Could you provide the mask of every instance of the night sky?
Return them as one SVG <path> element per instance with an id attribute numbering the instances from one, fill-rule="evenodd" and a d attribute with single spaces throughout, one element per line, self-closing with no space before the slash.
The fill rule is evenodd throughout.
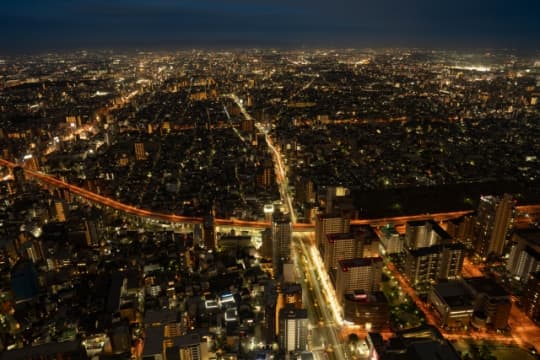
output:
<path id="1" fill-rule="evenodd" d="M 449 48 L 540 48 L 540 0 L 385 0 L 368 1 L 360 0 L 0 0 L 0 53 L 79 49 L 87 48 L 148 49 L 255 47 L 380 47 L 393 46 Z"/>

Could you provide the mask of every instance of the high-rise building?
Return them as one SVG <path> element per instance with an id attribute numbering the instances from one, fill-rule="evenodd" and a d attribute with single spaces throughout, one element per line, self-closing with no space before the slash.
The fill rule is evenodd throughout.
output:
<path id="1" fill-rule="evenodd" d="M 82 125 L 82 117 L 79 115 L 70 115 L 65 117 L 67 123 L 73 128 L 75 128 Z"/>
<path id="2" fill-rule="evenodd" d="M 277 290 L 277 285 L 275 280 L 269 280 L 264 286 L 264 316 L 263 327 L 264 337 L 267 344 L 272 344 L 275 340 L 276 335 L 277 331 L 277 326 L 280 322 L 276 323 L 276 315 L 278 295 Z"/>
<path id="3" fill-rule="evenodd" d="M 304 177 L 298 176 L 295 181 L 296 199 L 301 203 L 314 204 L 316 196 L 315 191 L 315 187 L 313 181 Z"/>
<path id="4" fill-rule="evenodd" d="M 262 257 L 266 259 L 272 259 L 273 244 L 272 241 L 272 230 L 268 228 L 265 229 L 265 230 L 261 232 L 262 243 L 261 252 Z"/>
<path id="5" fill-rule="evenodd" d="M 308 325 L 309 321 L 306 309 L 284 308 L 279 311 L 279 340 L 280 348 L 287 353 L 292 352 L 305 351 L 307 345 Z"/>
<path id="6" fill-rule="evenodd" d="M 354 234 L 354 236 L 360 240 L 361 248 L 358 257 L 376 257 L 381 255 L 380 248 L 380 241 L 377 235 L 372 227 L 368 225 L 354 225 L 350 227 L 350 232 Z"/>
<path id="7" fill-rule="evenodd" d="M 353 291 L 360 290 L 367 294 L 374 292 L 379 290 L 382 276 L 383 261 L 381 257 L 373 257 L 371 258 L 360 258 L 348 259 L 339 261 L 339 265 L 336 276 L 336 295 L 339 302 L 341 301 L 346 293 L 352 293 Z"/>
<path id="8" fill-rule="evenodd" d="M 461 275 L 465 253 L 465 248 L 463 244 L 459 243 L 449 243 L 444 245 L 435 245 L 406 251 L 405 266 L 405 274 L 411 283 L 416 285 L 427 284 L 439 279 L 455 279 Z"/>
<path id="9" fill-rule="evenodd" d="M 316 218 L 315 227 L 315 235 L 316 241 L 319 251 L 321 251 L 321 254 L 324 258 L 324 243 L 327 239 L 327 234 L 344 233 L 348 233 L 350 229 L 350 223 L 349 219 L 344 218 L 338 215 L 326 214 L 318 214 Z"/>
<path id="10" fill-rule="evenodd" d="M 338 268 L 338 261 L 353 258 L 362 257 L 362 241 L 359 237 L 352 233 L 333 233 L 326 235 L 327 239 L 324 243 L 323 261 L 327 270 Z"/>
<path id="11" fill-rule="evenodd" d="M 540 229 L 521 229 L 519 230 L 515 230 L 512 236 L 512 246 L 507 263 L 507 269 L 513 277 L 519 279 L 523 282 L 528 281 L 530 273 L 540 271 Z"/>
<path id="12" fill-rule="evenodd" d="M 326 202 L 325 213 L 328 214 L 332 214 L 334 213 L 334 209 L 335 201 L 337 198 L 349 196 L 350 192 L 351 191 L 347 188 L 342 186 L 328 186 L 327 189 Z"/>
<path id="13" fill-rule="evenodd" d="M 404 248 L 404 239 L 396 230 L 394 226 L 388 224 L 380 229 L 379 235 L 379 239 L 381 243 L 382 247 L 381 251 L 385 254 L 392 254 L 401 253 Z"/>
<path id="14" fill-rule="evenodd" d="M 456 242 L 443 245 L 442 250 L 441 262 L 438 277 L 440 279 L 455 279 L 460 277 L 462 272 L 463 264 L 465 256 L 466 248 L 461 242 Z"/>
<path id="15" fill-rule="evenodd" d="M 522 299 L 523 309 L 526 315 L 534 321 L 536 322 L 540 321 L 540 272 L 536 272 L 529 274 L 528 279 L 523 294 Z"/>
<path id="16" fill-rule="evenodd" d="M 290 259 L 288 260 L 284 260 L 282 263 L 282 267 L 281 278 L 283 282 L 288 283 L 294 283 L 296 280 L 295 266 L 293 261 Z"/>
<path id="17" fill-rule="evenodd" d="M 39 162 L 37 157 L 35 156 L 29 155 L 25 157 L 24 162 L 24 168 L 27 169 L 34 171 L 38 171 L 39 169 Z"/>
<path id="18" fill-rule="evenodd" d="M 55 203 L 55 210 L 57 221 L 62 222 L 66 222 L 69 215 L 69 209 L 67 203 L 63 200 L 56 200 Z"/>
<path id="19" fill-rule="evenodd" d="M 466 215 L 466 216 L 448 222 L 447 231 L 450 236 L 456 241 L 462 242 L 467 248 L 472 248 L 473 244 L 475 217 L 472 215 Z"/>
<path id="20" fill-rule="evenodd" d="M 147 155 L 146 155 L 144 143 L 141 143 L 139 142 L 134 144 L 135 158 L 137 160 L 145 160 L 147 159 Z"/>
<path id="21" fill-rule="evenodd" d="M 528 280 L 528 274 L 540 271 L 540 253 L 537 248 L 527 245 L 523 250 L 518 253 L 516 257 L 515 266 L 511 270 L 512 275 L 517 278 L 524 282 Z"/>
<path id="22" fill-rule="evenodd" d="M 426 247 L 428 247 L 439 244 L 449 242 L 451 239 L 447 232 L 442 229 L 438 224 L 433 221 L 416 221 L 412 222 L 407 222 L 406 227 L 406 231 L 405 242 L 408 249 L 416 249 Z"/>
<path id="23" fill-rule="evenodd" d="M 503 251 L 506 243 L 507 234 L 512 221 L 512 213 L 514 202 L 510 194 L 505 194 L 501 197 L 489 196 L 482 196 L 480 200 L 474 232 L 474 247 L 476 252 L 481 256 L 485 258 L 489 255 L 499 256 L 503 255 Z"/>
<path id="24" fill-rule="evenodd" d="M 206 249 L 215 249 L 217 244 L 216 240 L 215 225 L 214 218 L 212 215 L 208 215 L 204 217 L 203 228 L 203 239 L 204 245 Z"/>
<path id="25" fill-rule="evenodd" d="M 274 178 L 274 165 L 270 159 L 267 159 L 263 164 L 263 165 L 258 171 L 256 177 L 257 185 L 262 188 L 267 189 L 271 187 L 275 183 Z"/>
<path id="26" fill-rule="evenodd" d="M 24 170 L 22 167 L 18 166 L 17 166 L 12 169 L 15 186 L 17 193 L 23 193 L 26 189 L 26 182 Z"/>
<path id="27" fill-rule="evenodd" d="M 442 252 L 442 245 L 434 245 L 432 246 L 409 250 L 406 252 L 405 265 L 405 274 L 411 284 L 415 285 L 428 283 L 437 279 L 440 271 L 440 267 Z"/>
<path id="28" fill-rule="evenodd" d="M 34 263 L 45 260 L 45 255 L 43 251 L 42 241 L 38 238 L 32 238 L 27 240 L 21 244 L 20 252 L 22 253 L 22 257 L 28 259 Z"/>
<path id="29" fill-rule="evenodd" d="M 66 202 L 67 203 L 71 203 L 72 201 L 72 195 L 70 190 L 66 187 L 59 187 L 54 190 L 54 195 L 59 199 Z"/>
<path id="30" fill-rule="evenodd" d="M 241 131 L 245 133 L 253 133 L 254 129 L 254 120 L 252 119 L 244 118 L 241 122 Z"/>
<path id="31" fill-rule="evenodd" d="M 280 212 L 275 212 L 272 221 L 272 240 L 273 248 L 272 255 L 274 272 L 276 277 L 281 274 L 283 262 L 291 257 L 291 252 L 292 225 L 290 217 Z"/>
<path id="32" fill-rule="evenodd" d="M 84 220 L 85 230 L 85 238 L 87 246 L 97 246 L 99 245 L 99 241 L 98 232 L 99 227 L 98 225 L 99 221 L 98 219 L 92 220 L 86 219 Z"/>

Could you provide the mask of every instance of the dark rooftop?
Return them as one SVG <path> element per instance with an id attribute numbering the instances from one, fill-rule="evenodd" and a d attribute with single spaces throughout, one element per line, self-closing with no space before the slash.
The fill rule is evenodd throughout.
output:
<path id="1" fill-rule="evenodd" d="M 329 242 L 333 242 L 341 240 L 347 240 L 354 239 L 354 234 L 350 232 L 346 233 L 333 233 L 327 234 L 327 238 Z"/>
<path id="2" fill-rule="evenodd" d="M 285 309 L 281 309 L 279 314 L 280 318 L 295 319 L 307 319 L 308 315 L 307 313 L 307 309 L 283 308 Z"/>
<path id="3" fill-rule="evenodd" d="M 426 256 L 438 253 L 440 253 L 442 249 L 442 245 L 433 245 L 433 246 L 414 249 L 410 251 L 410 255 L 417 257 Z"/>
<path id="4" fill-rule="evenodd" d="M 371 265 L 375 263 L 382 262 L 383 259 L 380 257 L 369 257 L 365 258 L 359 258 L 347 259 L 339 261 L 340 267 L 343 268 L 351 268 L 356 267 L 367 266 Z"/>
<path id="5" fill-rule="evenodd" d="M 467 288 L 463 282 L 459 281 L 451 281 L 444 283 L 440 283 L 434 286 L 434 290 L 440 298 L 441 298 L 452 308 L 472 305 L 469 292 Z"/>
<path id="6" fill-rule="evenodd" d="M 509 293 L 501 286 L 492 279 L 485 277 L 475 277 L 471 278 L 466 278 L 464 279 L 467 284 L 478 293 L 484 293 L 490 297 L 508 297 Z"/>

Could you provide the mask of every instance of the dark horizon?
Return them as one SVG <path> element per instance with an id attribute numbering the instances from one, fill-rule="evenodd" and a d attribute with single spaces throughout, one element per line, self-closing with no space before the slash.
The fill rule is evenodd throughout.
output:
<path id="1" fill-rule="evenodd" d="M 506 48 L 532 50 L 540 49 L 540 4 L 531 4 L 524 0 L 518 0 L 510 5 L 500 1 L 477 0 L 473 1 L 458 0 L 451 3 L 435 3 L 425 0 L 416 0 L 413 5 L 394 0 L 364 3 L 357 1 L 338 0 L 330 2 L 320 0 L 287 2 L 263 0 L 256 2 L 244 0 L 222 1 L 212 0 L 186 1 L 160 0 L 121 0 L 111 3 L 104 0 L 80 1 L 53 0 L 45 2 L 33 0 L 21 0 L 3 3 L 0 18 L 0 30 L 4 35 L 0 40 L 0 53 L 5 54 L 57 51 L 105 49 L 126 50 L 144 49 L 153 50 L 200 48 L 389 48 L 403 47 L 407 48 L 496 49 Z"/>

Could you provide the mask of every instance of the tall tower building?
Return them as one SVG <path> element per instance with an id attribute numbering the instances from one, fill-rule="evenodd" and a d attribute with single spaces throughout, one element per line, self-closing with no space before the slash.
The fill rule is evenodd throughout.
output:
<path id="1" fill-rule="evenodd" d="M 507 269 L 513 277 L 524 282 L 528 281 L 530 273 L 540 271 L 540 229 L 520 229 L 514 231 L 512 237 L 512 242 L 513 242 L 509 257 L 507 261 Z"/>
<path id="2" fill-rule="evenodd" d="M 98 229 L 99 231 L 98 221 L 100 221 L 96 219 L 94 220 L 85 219 L 84 221 L 85 229 L 85 238 L 87 246 L 98 246 L 99 244 Z"/>
<path id="3" fill-rule="evenodd" d="M 342 301 L 345 294 L 354 292 L 358 290 L 368 294 L 379 290 L 382 277 L 383 258 L 379 257 L 372 257 L 370 258 L 360 258 L 348 259 L 339 261 L 339 265 L 336 276 L 336 294 L 338 302 Z"/>
<path id="4" fill-rule="evenodd" d="M 335 207 L 334 209 L 335 201 L 337 198 L 349 196 L 350 192 L 350 190 L 349 189 L 342 186 L 328 186 L 327 188 L 326 203 L 325 212 L 326 214 L 330 214 L 334 213 Z"/>
<path id="5" fill-rule="evenodd" d="M 306 351 L 308 330 L 308 317 L 306 309 L 285 308 L 280 310 L 279 315 L 279 340 L 280 348 L 286 352 Z"/>
<path id="6" fill-rule="evenodd" d="M 465 245 L 459 242 L 443 245 L 442 249 L 441 262 L 438 275 L 440 279 L 455 279 L 461 276 L 465 254 L 466 249 Z"/>
<path id="7" fill-rule="evenodd" d="M 528 280 L 526 284 L 522 298 L 522 302 L 524 311 L 526 315 L 534 321 L 540 321 L 540 272 L 534 272 L 529 275 Z"/>
<path id="8" fill-rule="evenodd" d="M 273 248 L 272 237 L 272 230 L 268 228 L 265 229 L 265 230 L 261 232 L 262 242 L 262 246 L 260 250 L 261 252 L 262 257 L 266 259 L 271 259 L 272 257 Z"/>
<path id="9" fill-rule="evenodd" d="M 276 315 L 278 295 L 277 290 L 277 284 L 275 280 L 268 280 L 264 286 L 264 294 L 263 298 L 264 302 L 264 316 L 263 327 L 264 337 L 267 344 L 272 344 L 275 340 L 277 327 L 276 320 Z"/>
<path id="10" fill-rule="evenodd" d="M 457 278 L 461 275 L 465 253 L 465 246 L 461 243 L 450 243 L 443 245 L 435 245 L 428 247 L 424 247 L 416 249 L 411 249 L 406 251 L 405 266 L 405 273 L 412 285 L 426 285 L 438 279 L 453 279 Z"/>
<path id="11" fill-rule="evenodd" d="M 203 241 L 206 249 L 215 249 L 216 247 L 216 241 L 215 224 L 213 215 L 208 215 L 204 217 L 203 228 Z"/>
<path id="12" fill-rule="evenodd" d="M 334 233 L 332 234 L 327 234 L 327 240 L 324 244 L 324 253 L 323 260 L 327 270 L 338 268 L 338 261 L 341 260 L 362 257 L 362 241 L 359 237 L 352 233 Z"/>
<path id="13" fill-rule="evenodd" d="M 272 254 L 274 273 L 275 277 L 281 274 L 283 262 L 291 257 L 291 252 L 292 225 L 290 217 L 280 212 L 275 212 L 272 221 Z"/>
<path id="14" fill-rule="evenodd" d="M 380 229 L 380 241 L 382 245 L 382 250 L 384 254 L 389 254 L 402 253 L 404 246 L 404 239 L 397 231 L 393 225 L 388 224 Z"/>
<path id="15" fill-rule="evenodd" d="M 344 233 L 348 233 L 350 230 L 350 220 L 337 215 L 325 214 L 318 214 L 316 218 L 315 227 L 315 235 L 317 246 L 324 259 L 324 243 L 327 239 L 328 234 Z"/>
<path id="16" fill-rule="evenodd" d="M 475 217 L 472 215 L 467 215 L 463 217 L 449 222 L 448 223 L 447 231 L 452 238 L 457 241 L 461 242 L 468 248 L 472 248 L 472 241 L 474 234 Z"/>
<path id="17" fill-rule="evenodd" d="M 271 187 L 274 183 L 274 170 L 272 160 L 268 159 L 264 161 L 263 166 L 259 169 L 256 177 L 257 185 L 262 188 L 267 189 Z"/>
<path id="18" fill-rule="evenodd" d="M 474 236 L 475 234 L 474 243 L 476 252 L 482 257 L 486 257 L 491 254 L 497 256 L 502 256 L 508 231 L 511 223 L 513 206 L 514 202 L 510 194 L 504 194 L 504 197 L 485 196 L 481 197 L 475 227 Z"/>
<path id="19" fill-rule="evenodd" d="M 17 193 L 21 193 L 25 191 L 26 189 L 26 182 L 24 170 L 22 167 L 18 166 L 15 166 L 12 171 L 16 189 Z"/>
<path id="20" fill-rule="evenodd" d="M 442 253 L 442 245 L 434 245 L 432 246 L 409 250 L 406 252 L 405 265 L 405 274 L 412 285 L 427 284 L 439 277 Z"/>

